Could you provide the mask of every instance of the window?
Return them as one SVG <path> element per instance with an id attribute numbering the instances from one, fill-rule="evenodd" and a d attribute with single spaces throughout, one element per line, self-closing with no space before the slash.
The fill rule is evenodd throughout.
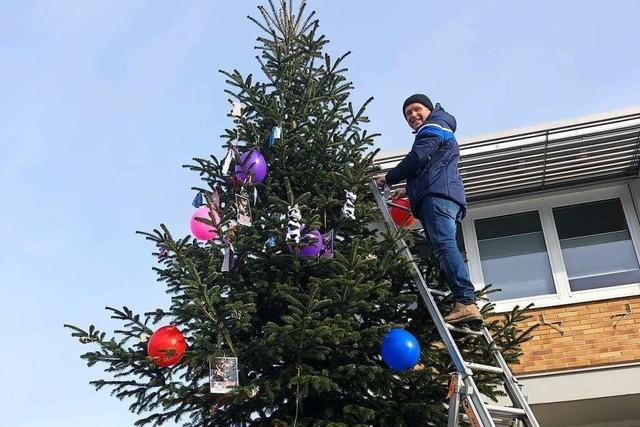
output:
<path id="1" fill-rule="evenodd" d="M 497 301 L 555 293 L 555 288 L 539 215 L 537 211 L 477 220 L 475 225 L 481 262 L 481 266 L 485 284 L 491 284 L 502 291 L 489 294 L 490 301 Z"/>
<path id="2" fill-rule="evenodd" d="M 613 185 L 606 187 L 549 193 L 536 197 L 528 196 L 506 203 L 502 201 L 470 208 L 463 224 L 470 276 L 477 289 L 490 284 L 502 291 L 487 295 L 496 305 L 496 311 L 504 311 L 533 302 L 536 307 L 542 307 L 640 295 L 640 225 L 634 197 L 640 201 L 640 180 L 628 185 Z"/>
<path id="3" fill-rule="evenodd" d="M 640 269 L 620 199 L 607 200 L 562 207 L 552 209 L 571 291 L 579 291 L 640 282 Z"/>

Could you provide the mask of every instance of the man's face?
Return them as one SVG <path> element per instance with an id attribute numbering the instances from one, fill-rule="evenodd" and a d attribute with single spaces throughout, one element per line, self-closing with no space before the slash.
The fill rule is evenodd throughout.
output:
<path id="1" fill-rule="evenodd" d="M 431 111 L 427 107 L 420 103 L 412 103 L 407 106 L 404 111 L 405 117 L 410 127 L 414 130 L 419 129 L 426 121 Z"/>

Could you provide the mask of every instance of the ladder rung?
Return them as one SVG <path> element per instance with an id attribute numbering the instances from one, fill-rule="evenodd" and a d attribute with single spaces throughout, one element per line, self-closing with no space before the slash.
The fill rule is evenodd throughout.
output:
<path id="1" fill-rule="evenodd" d="M 450 294 L 450 292 L 447 292 L 438 290 L 431 288 L 427 288 L 430 293 L 435 296 L 444 298 Z"/>
<path id="2" fill-rule="evenodd" d="M 481 364 L 469 362 L 467 365 L 470 369 L 474 370 L 501 374 L 504 373 L 503 369 L 495 366 Z"/>
<path id="3" fill-rule="evenodd" d="M 499 406 L 493 405 L 486 405 L 489 412 L 499 414 L 504 414 L 511 415 L 515 417 L 525 416 L 525 411 L 519 408 Z"/>
<path id="4" fill-rule="evenodd" d="M 499 417 L 491 417 L 494 422 L 496 427 L 513 427 L 513 421 L 514 417 L 503 417 L 497 416 Z M 470 422 L 468 416 L 465 414 L 461 414 L 461 419 L 467 422 Z"/>
<path id="5" fill-rule="evenodd" d="M 387 201 L 386 204 L 391 207 L 394 207 L 403 211 L 407 212 L 411 212 L 411 209 L 408 208 L 402 205 L 399 205 L 394 203 L 390 201 Z"/>
<path id="6" fill-rule="evenodd" d="M 446 326 L 449 331 L 457 332 L 472 335 L 479 336 L 483 336 L 483 332 L 482 331 L 478 331 L 467 328 L 459 328 L 450 324 L 446 323 Z"/>
<path id="7" fill-rule="evenodd" d="M 422 237 L 426 237 L 426 236 L 425 232 L 423 228 L 415 228 L 417 229 L 412 229 L 411 231 L 422 236 Z"/>

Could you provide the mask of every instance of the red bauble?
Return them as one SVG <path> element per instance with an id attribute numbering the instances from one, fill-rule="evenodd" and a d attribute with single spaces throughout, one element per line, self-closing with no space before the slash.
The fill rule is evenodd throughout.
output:
<path id="1" fill-rule="evenodd" d="M 409 201 L 407 198 L 397 198 L 392 201 L 392 204 L 398 206 L 391 206 L 390 213 L 394 222 L 397 226 L 404 227 L 408 227 L 412 225 L 415 221 L 415 217 L 411 213 L 411 209 Z"/>
<path id="2" fill-rule="evenodd" d="M 182 357 L 187 347 L 185 339 L 180 330 L 174 326 L 170 325 L 162 327 L 155 331 L 153 335 L 149 339 L 147 348 L 149 357 L 153 360 L 155 364 L 162 367 L 166 367 L 174 365 L 178 363 Z"/>

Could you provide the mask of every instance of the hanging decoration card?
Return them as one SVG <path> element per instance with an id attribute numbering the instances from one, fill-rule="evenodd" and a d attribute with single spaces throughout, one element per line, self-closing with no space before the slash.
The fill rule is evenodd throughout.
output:
<path id="1" fill-rule="evenodd" d="M 248 196 L 247 197 L 236 193 L 235 198 L 237 213 L 237 222 L 242 225 L 247 226 L 251 226 L 252 223 L 251 210 Z"/>
<path id="2" fill-rule="evenodd" d="M 268 146 L 270 147 L 274 144 L 276 140 L 281 138 L 281 128 L 277 126 L 274 126 L 270 134 L 268 142 Z"/>
<path id="3" fill-rule="evenodd" d="M 210 392 L 216 394 L 225 394 L 232 390 L 232 388 L 239 385 L 238 374 L 238 359 L 235 357 L 215 357 L 210 360 Z"/>
<path id="4" fill-rule="evenodd" d="M 334 230 L 331 230 L 323 235 L 323 241 L 322 248 L 320 254 L 321 257 L 333 258 L 334 255 L 333 250 L 334 234 Z"/>

